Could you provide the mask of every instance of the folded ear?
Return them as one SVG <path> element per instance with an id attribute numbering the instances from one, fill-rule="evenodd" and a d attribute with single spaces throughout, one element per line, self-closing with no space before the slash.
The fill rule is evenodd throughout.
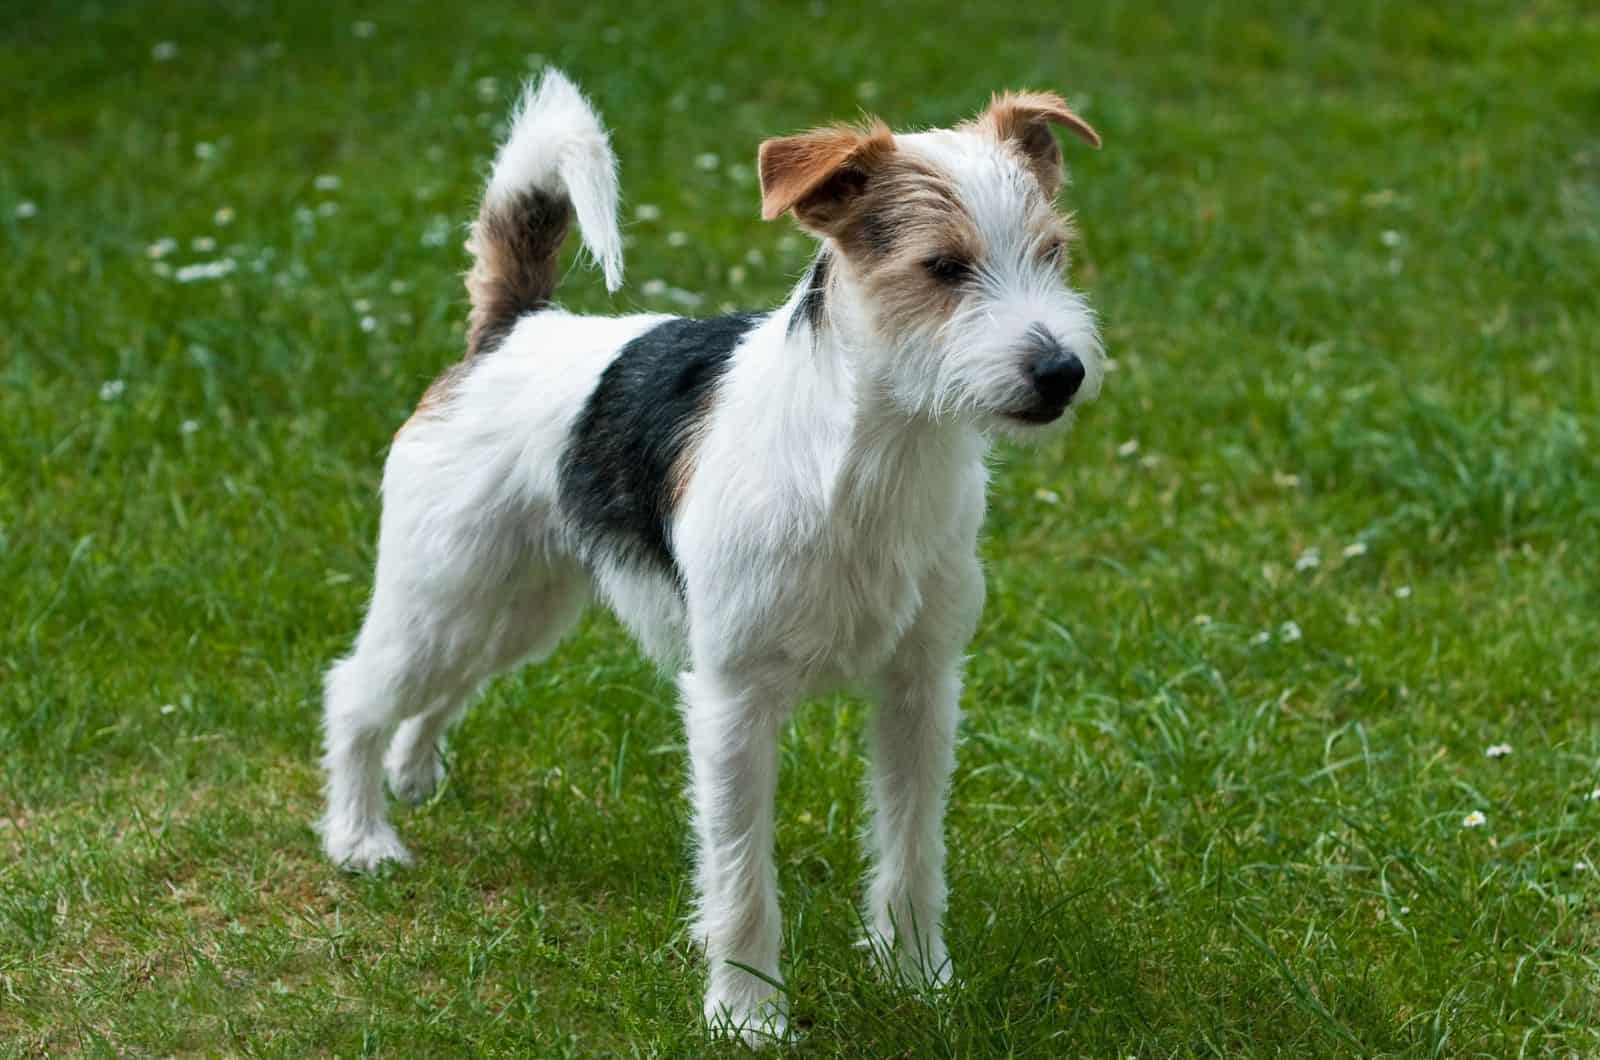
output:
<path id="1" fill-rule="evenodd" d="M 1062 153 L 1049 126 L 1060 124 L 1092 147 L 1100 148 L 1101 140 L 1097 132 L 1058 95 L 1044 92 L 1007 92 L 994 96 L 987 111 L 972 124 L 1002 142 L 1010 142 L 1019 149 L 1048 196 L 1053 197 L 1059 189 L 1062 178 Z"/>
<path id="2" fill-rule="evenodd" d="M 790 210 L 802 226 L 819 234 L 833 234 L 849 215 L 851 206 L 895 148 L 892 132 L 879 119 L 869 119 L 859 126 L 831 126 L 792 136 L 768 139 L 759 146 L 759 168 L 763 219 L 771 220 Z"/>

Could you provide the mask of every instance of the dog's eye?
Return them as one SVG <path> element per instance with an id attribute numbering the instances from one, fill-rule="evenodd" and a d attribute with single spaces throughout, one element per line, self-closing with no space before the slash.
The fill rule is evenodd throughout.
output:
<path id="1" fill-rule="evenodd" d="M 973 268 L 969 262 L 951 256 L 938 256 L 924 261 L 924 267 L 933 278 L 943 284 L 955 285 L 965 281 L 972 275 Z"/>
<path id="2" fill-rule="evenodd" d="M 1066 250 L 1066 242 L 1059 240 L 1053 240 L 1044 249 L 1040 258 L 1050 267 L 1058 270 L 1065 264 Z"/>

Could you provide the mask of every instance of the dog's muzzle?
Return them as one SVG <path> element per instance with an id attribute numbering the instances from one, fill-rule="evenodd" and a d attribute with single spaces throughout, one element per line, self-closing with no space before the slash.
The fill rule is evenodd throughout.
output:
<path id="1" fill-rule="evenodd" d="M 1080 358 L 1070 350 L 1064 347 L 1043 327 L 1036 325 L 1027 332 L 1023 363 L 1025 373 L 1033 388 L 1033 401 L 1028 405 L 1010 412 L 1011 418 L 1030 424 L 1048 424 L 1059 418 L 1081 387 L 1086 377 L 1086 370 Z"/>

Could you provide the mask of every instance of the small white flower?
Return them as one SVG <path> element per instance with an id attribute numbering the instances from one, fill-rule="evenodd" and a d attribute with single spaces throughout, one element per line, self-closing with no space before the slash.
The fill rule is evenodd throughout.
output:
<path id="1" fill-rule="evenodd" d="M 495 101 L 499 92 L 499 88 L 497 78 L 486 76 L 478 79 L 475 86 L 479 100 L 486 103 Z"/>
<path id="2" fill-rule="evenodd" d="M 429 221 L 422 234 L 421 239 L 422 245 L 426 247 L 441 247 L 448 241 L 451 228 L 449 220 L 443 217 L 435 217 Z"/>
<path id="3" fill-rule="evenodd" d="M 231 224 L 235 218 L 235 212 L 232 207 L 224 206 L 216 210 L 213 217 L 214 223 L 220 227 L 225 227 Z"/>
<path id="4" fill-rule="evenodd" d="M 1600 801 L 1600 787 L 1595 787 L 1585 798 L 1586 801 Z"/>
<path id="5" fill-rule="evenodd" d="M 360 318 L 359 325 L 361 330 L 366 333 L 372 333 L 376 331 L 378 327 L 378 321 L 373 315 L 366 315 Z"/>
<path id="6" fill-rule="evenodd" d="M 667 294 L 670 299 L 680 305 L 690 308 L 698 307 L 704 300 L 702 295 L 680 288 L 673 287 L 668 289 Z"/>
<path id="7" fill-rule="evenodd" d="M 858 83 L 856 87 L 856 93 L 859 99 L 865 101 L 869 101 L 875 99 L 879 92 L 879 87 L 877 83 L 869 80 Z"/>
<path id="8" fill-rule="evenodd" d="M 1271 635 L 1270 631 L 1263 630 L 1252 636 L 1249 643 L 1256 646 L 1263 645 L 1269 643 L 1271 639 Z"/>
<path id="9" fill-rule="evenodd" d="M 641 286 L 641 292 L 648 297 L 656 297 L 665 293 L 667 289 L 667 285 L 664 280 L 658 279 L 646 280 Z"/>
<path id="10" fill-rule="evenodd" d="M 202 161 L 209 161 L 214 159 L 217 154 L 217 148 L 215 144 L 210 142 L 201 141 L 196 143 L 193 148 L 193 152 L 196 159 Z"/>
<path id="11" fill-rule="evenodd" d="M 201 236 L 191 240 L 190 249 L 198 253 L 208 253 L 213 252 L 216 248 L 216 240 L 208 236 Z"/>
<path id="12" fill-rule="evenodd" d="M 1305 571 L 1314 569 L 1320 566 L 1321 559 L 1319 549 L 1312 547 L 1302 551 L 1295 561 L 1294 567 L 1296 571 Z"/>
<path id="13" fill-rule="evenodd" d="M 185 436 L 192 435 L 198 431 L 200 426 L 197 420 L 193 419 L 186 419 L 181 422 L 179 429 L 181 434 Z"/>
<path id="14" fill-rule="evenodd" d="M 642 222 L 651 222 L 659 220 L 662 216 L 662 212 L 659 206 L 649 203 L 641 203 L 635 209 L 635 218 Z"/>
<path id="15" fill-rule="evenodd" d="M 1511 743 L 1498 743 L 1488 747 L 1485 752 L 1486 756 L 1492 759 L 1497 759 L 1511 754 L 1513 749 Z"/>
<path id="16" fill-rule="evenodd" d="M 689 236 L 685 232 L 675 230 L 667 234 L 666 241 L 669 246 L 677 248 L 687 245 L 689 241 Z"/>
<path id="17" fill-rule="evenodd" d="M 369 39 L 375 36 L 377 28 L 374 22 L 367 20 L 359 20 L 352 24 L 351 30 L 354 36 L 360 39 Z"/>
<path id="18" fill-rule="evenodd" d="M 1291 620 L 1283 623 L 1279 629 L 1279 638 L 1286 643 L 1299 642 L 1302 638 L 1302 631 L 1296 622 Z"/>
<path id="19" fill-rule="evenodd" d="M 305 205 L 295 207 L 292 215 L 295 222 L 302 225 L 313 225 L 316 217 L 315 211 Z"/>
<path id="20" fill-rule="evenodd" d="M 159 709 L 160 714 L 164 716 L 169 716 L 177 712 L 178 708 L 176 705 L 169 703 L 161 706 Z"/>
<path id="21" fill-rule="evenodd" d="M 710 152 L 705 152 L 696 156 L 695 161 L 696 166 L 700 169 L 708 172 L 715 171 L 720 165 L 721 160 L 717 154 Z"/>
<path id="22" fill-rule="evenodd" d="M 1301 482 L 1300 477 L 1296 474 L 1274 471 L 1272 476 L 1274 484 L 1280 488 L 1285 489 L 1291 489 L 1298 488 Z"/>
<path id="23" fill-rule="evenodd" d="M 119 399 L 125 391 L 126 385 L 122 379 L 112 379 L 103 383 L 99 389 L 99 396 L 102 401 L 110 402 Z"/>
<path id="24" fill-rule="evenodd" d="M 147 246 L 146 251 L 147 257 L 153 260 L 157 260 L 165 257 L 177 248 L 177 241 L 170 237 L 162 237 Z"/>
<path id="25" fill-rule="evenodd" d="M 334 174 L 322 174 L 315 177 L 313 183 L 316 190 L 328 192 L 338 190 L 341 185 L 341 178 Z"/>
<path id="26" fill-rule="evenodd" d="M 317 213 L 321 216 L 328 217 L 332 216 L 338 212 L 339 206 L 337 202 L 331 201 L 322 201 L 317 208 Z"/>
<path id="27" fill-rule="evenodd" d="M 151 50 L 151 58 L 157 62 L 166 62 L 176 58 L 179 52 L 178 45 L 172 41 L 162 41 L 155 44 Z"/>
<path id="28" fill-rule="evenodd" d="M 752 246 L 746 253 L 744 259 L 746 263 L 752 266 L 760 266 L 764 264 L 765 260 L 764 256 L 760 249 Z"/>
<path id="29" fill-rule="evenodd" d="M 1034 491 L 1034 497 L 1041 502 L 1053 505 L 1058 505 L 1061 501 L 1061 497 L 1056 491 L 1046 488 L 1041 487 Z"/>
<path id="30" fill-rule="evenodd" d="M 1366 555 L 1368 551 L 1368 547 L 1364 542 L 1356 541 L 1344 547 L 1342 555 L 1346 558 L 1354 558 Z"/>
<path id="31" fill-rule="evenodd" d="M 1413 592 L 1412 587 L 1408 585 L 1404 585 L 1396 588 L 1394 592 L 1395 597 L 1399 599 L 1407 599 L 1411 597 Z"/>
<path id="32" fill-rule="evenodd" d="M 1392 248 L 1397 247 L 1403 242 L 1403 237 L 1400 232 L 1391 229 L 1380 232 L 1380 242 L 1386 247 Z"/>
<path id="33" fill-rule="evenodd" d="M 397 279 L 390 282 L 389 287 L 390 294 L 398 296 L 408 292 L 410 285 L 404 280 Z"/>
<path id="34" fill-rule="evenodd" d="M 1579 860 L 1573 864 L 1573 871 L 1579 873 L 1590 871 L 1592 867 L 1591 863 L 1586 860 Z"/>
<path id="35" fill-rule="evenodd" d="M 181 284 L 204 280 L 221 278 L 233 272 L 237 264 L 228 258 L 212 262 L 187 265 L 175 270 L 174 279 Z"/>
<path id="36" fill-rule="evenodd" d="M 729 268 L 727 276 L 728 282 L 731 286 L 740 286 L 745 282 L 747 275 L 745 268 L 742 266 L 736 265 Z"/>
<path id="37" fill-rule="evenodd" d="M 151 265 L 151 270 L 154 275 L 164 278 L 170 277 L 173 271 L 172 266 L 164 261 L 156 261 Z"/>
<path id="38" fill-rule="evenodd" d="M 364 314 L 370 312 L 372 308 L 372 304 L 370 300 L 366 298 L 358 298 L 351 304 L 356 312 Z"/>
<path id="39" fill-rule="evenodd" d="M 1130 457 L 1138 453 L 1141 445 L 1137 439 L 1129 439 L 1117 447 L 1117 454 L 1122 457 Z"/>
<path id="40" fill-rule="evenodd" d="M 1192 620 L 1193 625 L 1202 627 L 1211 625 L 1214 619 L 1208 614 L 1202 613 L 1194 616 Z"/>
<path id="41" fill-rule="evenodd" d="M 1480 811 L 1473 811 L 1464 817 L 1461 823 L 1463 828 L 1475 828 L 1483 826 L 1486 822 L 1486 816 Z"/>
<path id="42" fill-rule="evenodd" d="M 25 220 L 35 217 L 38 212 L 38 206 L 32 201 L 25 200 L 18 203 L 14 209 L 14 217 Z"/>

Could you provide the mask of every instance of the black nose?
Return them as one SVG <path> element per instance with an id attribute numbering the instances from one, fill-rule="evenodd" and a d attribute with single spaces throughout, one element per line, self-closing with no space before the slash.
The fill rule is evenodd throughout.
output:
<path id="1" fill-rule="evenodd" d="M 1030 349 L 1027 364 L 1029 375 L 1041 399 L 1048 405 L 1063 406 L 1077 393 L 1085 378 L 1085 368 L 1078 356 L 1066 349 L 1044 329 L 1036 327 L 1029 332 Z"/>

